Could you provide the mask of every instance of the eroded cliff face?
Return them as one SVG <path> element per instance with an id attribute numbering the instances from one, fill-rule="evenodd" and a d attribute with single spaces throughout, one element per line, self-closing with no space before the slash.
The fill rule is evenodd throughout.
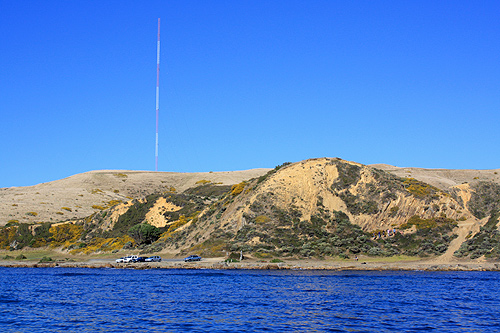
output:
<path id="1" fill-rule="evenodd" d="M 244 191 L 227 205 L 220 219 L 222 226 L 229 225 L 236 230 L 258 218 L 274 219 L 273 210 L 294 211 L 301 215 L 301 220 L 309 221 L 311 217 L 325 211 L 333 212 L 338 211 L 345 213 L 351 222 L 359 226 L 366 231 L 383 230 L 400 226 L 408 222 L 409 218 L 416 215 L 424 219 L 444 217 L 457 220 L 473 218 L 466 205 L 470 197 L 470 188 L 464 185 L 460 187 L 461 203 L 446 192 L 411 178 L 401 178 L 371 167 L 338 159 L 323 158 L 304 161 L 285 166 L 259 183 L 249 182 Z"/>
<path id="2" fill-rule="evenodd" d="M 263 176 L 234 185 L 231 191 L 205 208 L 193 221 L 189 221 L 175 237 L 166 240 L 166 248 L 213 254 L 223 248 L 227 251 L 237 251 L 241 249 L 252 252 L 270 252 L 280 255 L 346 255 L 355 253 L 386 254 L 430 255 L 443 253 L 455 237 L 458 221 L 478 221 L 467 209 L 467 200 L 471 191 L 465 186 L 461 187 L 460 197 L 409 177 L 402 178 L 372 167 L 338 159 L 321 158 L 283 165 Z M 402 231 L 396 238 L 390 238 L 386 231 L 395 229 Z M 372 236 L 379 233 L 387 237 L 377 242 Z"/>

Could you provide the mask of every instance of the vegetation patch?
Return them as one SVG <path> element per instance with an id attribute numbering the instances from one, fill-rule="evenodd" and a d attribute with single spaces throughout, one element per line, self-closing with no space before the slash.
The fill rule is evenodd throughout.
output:
<path id="1" fill-rule="evenodd" d="M 70 223 L 62 224 L 50 227 L 49 231 L 51 235 L 50 243 L 50 247 L 54 248 L 55 247 L 61 247 L 66 248 L 80 239 L 80 238 L 83 233 L 84 228 L 80 225 L 75 225 Z"/>
<path id="2" fill-rule="evenodd" d="M 130 236 L 126 235 L 121 237 L 111 238 L 94 237 L 85 242 L 78 242 L 73 245 L 69 247 L 71 254 L 87 254 L 103 252 L 112 252 L 116 250 L 119 250 L 125 247 L 129 244 L 134 244 L 134 240 Z"/>
<path id="3" fill-rule="evenodd" d="M 192 188 L 188 189 L 183 193 L 186 195 L 196 196 L 200 197 L 209 198 L 217 198 L 222 196 L 228 193 L 231 189 L 231 185 L 217 185 L 209 183 L 206 183 L 199 186 Z"/>
<path id="4" fill-rule="evenodd" d="M 270 221 L 270 220 L 267 216 L 263 215 L 258 215 L 260 216 L 255 217 L 255 223 L 265 223 Z"/>
<path id="5" fill-rule="evenodd" d="M 235 196 L 241 193 L 245 187 L 247 183 L 245 181 L 238 184 L 234 184 L 231 188 L 231 195 Z"/>
<path id="6" fill-rule="evenodd" d="M 395 207 L 391 207 L 389 214 L 389 217 L 395 217 L 397 214 L 399 210 L 399 207 L 397 206 L 393 206 Z"/>
<path id="7" fill-rule="evenodd" d="M 450 230 L 457 226 L 457 224 L 455 220 L 444 217 L 438 217 L 427 219 L 422 219 L 417 215 L 413 215 L 408 221 L 408 222 L 400 226 L 401 229 L 407 229 L 415 226 L 417 230 L 422 229 L 428 229 L 440 227 L 444 227 L 451 228 Z"/>
<path id="8" fill-rule="evenodd" d="M 338 177 L 334 183 L 330 186 L 334 190 L 342 190 L 347 188 L 358 183 L 361 178 L 361 167 L 357 165 L 354 165 L 337 160 L 333 163 L 336 165 L 338 172 Z"/>
<path id="9" fill-rule="evenodd" d="M 115 177 L 119 178 L 124 179 L 128 178 L 128 175 L 123 173 L 117 173 L 113 174 Z"/>
<path id="10" fill-rule="evenodd" d="M 291 162 L 286 162 L 282 164 L 277 166 L 273 169 L 269 171 L 264 175 L 257 178 L 257 185 L 261 183 L 277 172 L 279 170 L 283 168 L 292 164 Z"/>
<path id="11" fill-rule="evenodd" d="M 130 228 L 136 225 L 144 222 L 147 212 L 151 209 L 158 199 L 160 195 L 150 195 L 146 197 L 146 203 L 135 201 L 133 203 L 124 214 L 120 215 L 120 216 L 110 232 L 106 233 L 108 237 L 120 237 L 127 234 Z"/>
<path id="12" fill-rule="evenodd" d="M 417 197 L 423 199 L 439 199 L 439 194 L 441 191 L 435 187 L 423 182 L 417 180 L 413 178 L 406 178 L 403 182 L 405 189 L 412 194 Z"/>
<path id="13" fill-rule="evenodd" d="M 187 251 L 183 253 L 199 253 L 203 257 L 220 257 L 225 256 L 225 250 L 227 247 L 227 243 L 222 239 L 212 239 L 203 242 L 192 247 Z"/>
<path id="14" fill-rule="evenodd" d="M 134 226 L 129 229 L 128 233 L 134 240 L 138 245 L 145 244 L 150 244 L 157 240 L 160 236 L 160 230 L 156 227 L 146 223 L 142 223 Z"/>
<path id="15" fill-rule="evenodd" d="M 51 262 L 54 260 L 50 257 L 45 256 L 39 260 L 39 263 L 46 263 Z"/>
<path id="16" fill-rule="evenodd" d="M 27 246 L 34 247 L 44 246 L 49 244 L 51 240 L 51 235 L 49 231 L 50 223 L 33 224 L 19 223 L 10 224 L 0 228 L 0 248 L 10 250 L 20 249 Z"/>
<path id="17" fill-rule="evenodd" d="M 500 214 L 498 210 L 493 210 L 487 223 L 481 227 L 479 232 L 472 237 L 468 235 L 467 239 L 454 254 L 456 257 L 469 257 L 472 259 L 478 258 L 484 255 L 486 258 L 495 259 L 500 259 L 500 233 L 498 229 L 499 218 Z"/>
<path id="18" fill-rule="evenodd" d="M 266 216 L 270 222 L 262 223 L 257 223 L 260 219 L 259 215 L 253 219 L 249 216 L 247 220 L 255 222 L 245 226 L 237 232 L 229 250 L 236 251 L 252 252 L 257 258 L 269 258 L 277 256 L 313 257 L 334 256 L 340 256 L 349 257 L 349 254 L 366 253 L 373 247 L 381 248 L 380 252 L 376 251 L 374 255 L 381 255 L 386 253 L 379 244 L 371 239 L 371 235 L 361 230 L 359 226 L 352 224 L 344 213 L 337 211 L 320 213 L 311 217 L 309 221 L 303 220 L 299 211 L 293 209 L 286 211 L 273 206 Z M 256 244 L 254 239 L 260 239 Z"/>
<path id="19" fill-rule="evenodd" d="M 346 191 L 347 192 L 340 193 L 339 196 L 345 203 L 350 213 L 354 215 L 365 214 L 375 214 L 379 211 L 377 203 L 373 200 L 366 200 L 357 196 L 352 195 L 350 192 Z"/>
<path id="20" fill-rule="evenodd" d="M 474 184 L 471 184 L 472 192 L 471 198 L 467 205 L 469 209 L 475 217 L 481 219 L 487 217 L 492 211 L 496 211 L 500 210 L 500 185 L 492 182 L 481 181 Z"/>

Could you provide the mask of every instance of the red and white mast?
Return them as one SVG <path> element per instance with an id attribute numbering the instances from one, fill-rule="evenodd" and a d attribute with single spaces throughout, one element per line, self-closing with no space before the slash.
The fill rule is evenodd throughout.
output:
<path id="1" fill-rule="evenodd" d="M 157 69 L 156 90 L 156 135 L 155 156 L 155 171 L 158 171 L 158 137 L 159 109 L 159 79 L 160 57 L 160 18 L 158 18 L 158 28 L 157 49 Z"/>

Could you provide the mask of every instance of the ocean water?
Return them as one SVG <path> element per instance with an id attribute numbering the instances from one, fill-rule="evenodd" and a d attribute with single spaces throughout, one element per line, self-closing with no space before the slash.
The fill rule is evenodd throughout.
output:
<path id="1" fill-rule="evenodd" d="M 444 272 L 286 271 L 204 270 L 150 270 L 51 268 L 0 268 L 0 332 L 249 332 L 500 332 L 500 272 Z"/>

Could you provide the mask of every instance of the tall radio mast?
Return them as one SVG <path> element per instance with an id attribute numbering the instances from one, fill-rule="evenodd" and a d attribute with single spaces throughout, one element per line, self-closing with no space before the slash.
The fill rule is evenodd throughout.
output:
<path id="1" fill-rule="evenodd" d="M 159 82 L 160 50 L 160 18 L 158 18 L 158 28 L 157 49 L 157 69 L 156 90 L 156 135 L 155 156 L 155 171 L 158 171 L 158 137 L 159 109 Z"/>

